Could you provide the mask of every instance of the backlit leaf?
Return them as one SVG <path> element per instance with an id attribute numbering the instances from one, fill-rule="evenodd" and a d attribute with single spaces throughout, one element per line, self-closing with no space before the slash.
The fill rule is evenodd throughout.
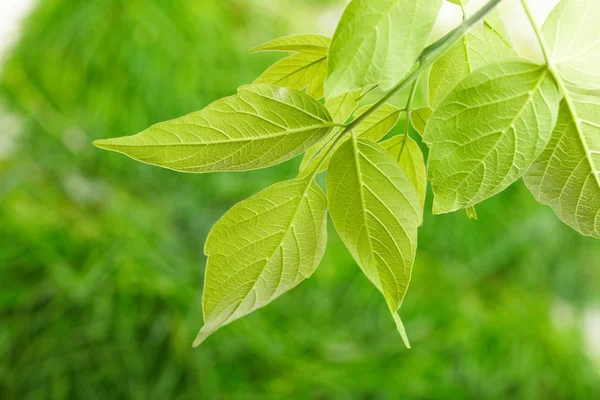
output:
<path id="1" fill-rule="evenodd" d="M 250 50 L 250 53 L 260 52 L 261 51 L 286 51 L 310 53 L 325 55 L 327 54 L 331 41 L 331 39 L 321 35 L 315 34 L 299 34 L 279 38 L 269 41 Z"/>
<path id="2" fill-rule="evenodd" d="M 438 59 L 431 67 L 429 79 L 429 103 L 432 109 L 436 109 L 446 95 L 465 77 L 477 69 L 491 63 L 515 56 L 514 52 L 505 32 L 503 24 L 498 14 L 493 11 L 488 18 L 478 25 L 458 43 Z"/>
<path id="3" fill-rule="evenodd" d="M 327 186 L 330 214 L 340 236 L 354 258 L 369 279 L 382 292 L 406 345 L 409 346 L 402 323 L 397 313 L 405 296 L 409 284 L 417 246 L 417 228 L 422 222 L 422 208 L 415 188 L 396 160 L 376 143 L 352 135 L 352 139 L 341 145 L 332 158 L 328 173 Z"/>
<path id="4" fill-rule="evenodd" d="M 433 112 L 429 107 L 420 107 L 422 108 L 412 109 L 410 113 L 410 120 L 412 125 L 417 132 L 422 136 L 425 130 L 427 123 Z"/>
<path id="5" fill-rule="evenodd" d="M 403 170 L 415 188 L 417 192 L 420 201 L 421 207 L 424 207 L 426 194 L 427 180 L 426 169 L 423 154 L 418 144 L 412 138 L 407 137 L 405 142 L 403 134 L 397 136 L 379 143 L 381 147 L 389 153 L 393 158 L 399 162 Z"/>
<path id="6" fill-rule="evenodd" d="M 385 103 L 378 109 L 371 114 L 354 128 L 354 134 L 358 136 L 375 142 L 383 138 L 397 123 L 401 114 L 401 110 L 389 103 Z M 329 140 L 324 146 L 320 153 L 313 157 L 305 164 L 305 168 L 300 170 L 305 174 L 311 172 L 326 155 L 327 151 L 334 145 L 334 140 Z M 355 112 L 355 117 L 359 117 L 373 106 L 369 105 L 361 108 Z M 328 167 L 329 159 L 325 159 L 318 172 L 324 171 Z M 350 139 L 348 135 L 338 143 L 338 146 Z M 304 159 L 306 160 L 308 156 L 308 151 Z"/>
<path id="7" fill-rule="evenodd" d="M 236 205 L 216 223 L 209 234 L 204 250 L 208 257 L 203 298 L 204 324 L 193 345 L 198 345 L 219 328 L 269 303 L 311 276 L 322 259 L 326 246 L 326 216 L 327 200 L 321 188 L 312 180 L 294 180 L 278 183 Z"/>
<path id="8" fill-rule="evenodd" d="M 443 0 L 353 0 L 346 8 L 333 38 L 329 54 L 329 76 L 326 82 L 326 92 L 328 96 L 335 96 L 348 91 L 363 88 L 373 84 L 379 84 L 382 90 L 388 91 L 410 71 L 424 47 L 438 15 Z"/>
<path id="9" fill-rule="evenodd" d="M 145 163 L 184 172 L 206 172 L 230 170 L 246 170 L 267 167 L 287 160 L 302 152 L 328 134 L 333 125 L 332 119 L 325 107 L 316 100 L 304 93 L 291 89 L 261 84 L 240 87 L 237 95 L 218 100 L 202 110 L 177 119 L 157 124 L 134 136 L 95 141 L 95 145 L 101 148 L 118 152 Z"/>
<path id="10" fill-rule="evenodd" d="M 560 219 L 571 227 L 584 235 L 600 238 L 600 98 L 567 94 L 568 98 L 562 101 L 558 121 L 549 144 L 542 154 L 525 176 L 526 184 L 539 202 L 550 205 Z"/>
<path id="11" fill-rule="evenodd" d="M 445 213 L 472 206 L 503 190 L 523 175 L 535 161 L 548 144 L 558 114 L 559 94 L 556 84 L 546 67 L 522 61 L 505 61 L 489 65 L 476 71 L 463 80 L 443 101 L 430 119 L 423 138 L 430 148 L 428 171 L 434 194 L 434 214 Z"/>
<path id="12" fill-rule="evenodd" d="M 573 89 L 600 90 L 600 0 L 562 0 L 553 10 L 544 24 L 543 32 L 550 50 L 550 56 L 558 69 L 562 77 Z"/>

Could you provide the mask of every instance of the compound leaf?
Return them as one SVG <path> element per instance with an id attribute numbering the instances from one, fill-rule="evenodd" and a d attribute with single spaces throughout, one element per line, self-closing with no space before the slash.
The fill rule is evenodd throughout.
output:
<path id="1" fill-rule="evenodd" d="M 439 214 L 473 206 L 495 194 L 499 193 L 523 175 L 535 161 L 547 145 L 556 122 L 560 98 L 557 86 L 546 67 L 522 61 L 503 61 L 486 66 L 472 73 L 451 92 L 434 112 L 426 128 L 424 139 L 430 149 L 428 171 L 434 194 L 434 213 Z"/>
<path id="2" fill-rule="evenodd" d="M 551 206 L 559 218 L 571 227 L 584 235 L 600 238 L 600 101 L 599 97 L 581 96 L 567 93 L 561 105 L 557 124 L 548 146 L 524 177 L 528 187 L 538 201 Z"/>
<path id="3" fill-rule="evenodd" d="M 348 91 L 363 88 L 373 84 L 379 84 L 382 90 L 386 91 L 390 89 L 410 71 L 424 47 L 438 15 L 443 0 L 353 0 L 346 8 L 332 40 L 329 55 L 329 76 L 326 82 L 326 92 L 328 96 L 335 96 Z"/>
<path id="4" fill-rule="evenodd" d="M 489 17 L 476 27 L 447 52 L 435 61 L 430 71 L 429 80 L 429 102 L 432 109 L 436 109 L 447 94 L 465 77 L 477 69 L 491 63 L 515 56 L 514 50 L 507 38 L 503 24 L 497 13 L 492 13 Z"/>
<path id="5" fill-rule="evenodd" d="M 376 142 L 385 136 L 397 123 L 401 114 L 401 110 L 389 103 L 385 103 L 366 118 L 354 128 L 354 134 L 360 137 Z M 335 133 L 331 133 L 329 141 L 321 146 L 320 153 L 310 159 L 305 163 L 309 154 L 308 151 L 303 161 L 304 169 L 301 165 L 301 177 L 307 173 L 312 171 L 326 155 L 328 151 L 335 143 L 333 139 Z M 359 117 L 373 106 L 369 105 L 360 108 L 355 114 L 355 118 Z M 318 172 L 324 171 L 328 167 L 329 159 L 325 159 Z M 338 146 L 350 138 L 346 135 L 338 144 Z"/>
<path id="6" fill-rule="evenodd" d="M 600 0 L 562 0 L 553 10 L 544 24 L 543 32 L 550 49 L 550 56 L 559 71 L 562 78 L 574 90 L 600 90 Z"/>
<path id="7" fill-rule="evenodd" d="M 397 313 L 405 296 L 409 284 L 417 246 L 417 228 L 422 222 L 422 208 L 415 188 L 396 160 L 376 143 L 353 135 L 352 138 L 340 146 L 332 158 L 329 169 L 327 181 L 327 190 L 331 217 L 341 238 L 358 264 L 367 276 L 383 295 L 406 345 L 409 346 L 402 323 Z"/>
<path id="8" fill-rule="evenodd" d="M 393 158 L 399 162 L 403 170 L 417 191 L 422 209 L 425 203 L 427 180 L 426 169 L 423 154 L 419 146 L 416 141 L 409 137 L 404 140 L 404 135 L 397 135 L 397 136 L 379 143 L 381 147 L 389 153 Z"/>
<path id="9" fill-rule="evenodd" d="M 170 121 L 159 123 L 134 136 L 94 141 L 97 147 L 121 153 L 142 162 L 179 171 L 197 173 L 229 170 L 234 171 L 262 168 L 283 162 L 302 152 L 328 134 L 333 125 L 332 119 L 325 107 L 307 94 L 291 89 L 262 84 L 242 86 L 236 95 L 218 100 L 204 109 Z"/>
<path id="10" fill-rule="evenodd" d="M 278 61 L 267 69 L 254 83 L 266 83 L 301 90 L 306 88 L 308 94 L 316 98 L 323 97 L 324 81 L 327 75 L 327 55 L 330 39 L 323 36 L 307 34 L 309 35 L 298 35 L 281 38 L 268 42 L 251 50 L 251 52 L 266 51 L 295 51 L 299 53 Z"/>
<path id="11" fill-rule="evenodd" d="M 327 199 L 321 188 L 312 180 L 292 180 L 275 184 L 250 198 L 237 204 L 216 223 L 209 234 L 204 250 L 208 257 L 203 297 L 204 324 L 193 345 L 198 345 L 219 328 L 269 303 L 311 276 L 322 259 L 326 246 L 326 217 Z"/>

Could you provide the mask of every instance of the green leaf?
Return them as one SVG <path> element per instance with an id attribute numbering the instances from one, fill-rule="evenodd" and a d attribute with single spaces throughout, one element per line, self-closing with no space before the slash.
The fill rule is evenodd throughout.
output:
<path id="1" fill-rule="evenodd" d="M 332 98 L 326 99 L 325 106 L 330 113 L 334 121 L 338 123 L 345 123 L 351 115 L 355 112 L 358 107 L 360 99 L 364 96 L 363 89 L 354 90 Z"/>
<path id="2" fill-rule="evenodd" d="M 412 125 L 417 132 L 422 136 L 425 130 L 427 123 L 433 112 L 430 107 L 420 107 L 422 108 L 412 109 L 410 113 L 410 120 Z"/>
<path id="3" fill-rule="evenodd" d="M 562 0 L 553 10 L 544 24 L 543 32 L 550 50 L 550 56 L 564 81 L 571 86 L 571 89 L 594 90 L 600 90 L 600 0 Z"/>
<path id="4" fill-rule="evenodd" d="M 254 83 L 266 83 L 301 90 L 306 88 L 308 94 L 316 98 L 323 97 L 324 81 L 327 75 L 327 55 L 330 39 L 323 36 L 307 34 L 309 35 L 298 35 L 281 38 L 268 42 L 251 50 L 251 52 L 266 51 L 295 51 L 299 53 L 280 60 L 268 68 Z"/>
<path id="5" fill-rule="evenodd" d="M 310 53 L 326 55 L 328 51 L 331 42 L 331 38 L 316 34 L 301 34 L 297 35 L 286 36 L 269 41 L 250 50 L 249 53 L 254 53 L 262 51 L 286 51 Z"/>
<path id="6" fill-rule="evenodd" d="M 478 25 L 457 44 L 435 61 L 430 71 L 429 80 L 429 102 L 432 109 L 436 109 L 447 94 L 464 78 L 475 70 L 493 62 L 516 56 L 508 39 L 502 22 L 498 14 L 493 12 L 488 18 Z"/>
<path id="7" fill-rule="evenodd" d="M 475 207 L 467 207 L 466 209 L 466 213 L 468 218 L 474 220 L 478 220 L 478 216 Z"/>
<path id="8" fill-rule="evenodd" d="M 386 103 L 371 114 L 354 128 L 354 134 L 360 137 L 376 142 L 385 136 L 397 123 L 400 117 L 402 111 L 392 104 Z M 304 176 L 313 170 L 326 155 L 328 151 L 334 144 L 334 137 L 337 133 L 336 131 L 328 136 L 328 141 L 322 145 L 322 148 L 318 154 L 308 160 L 309 153 L 307 152 L 303 161 L 304 168 L 301 167 L 301 172 L 300 176 Z M 363 107 L 356 111 L 355 118 L 360 116 L 373 106 L 371 105 Z M 321 172 L 328 168 L 329 159 L 325 159 L 319 170 Z M 350 136 L 347 136 L 338 143 L 338 146 L 348 140 Z M 318 152 L 318 148 L 314 153 L 313 154 Z"/>
<path id="9" fill-rule="evenodd" d="M 418 144 L 412 138 L 408 137 L 404 141 L 404 135 L 397 135 L 397 136 L 379 143 L 381 147 L 389 153 L 393 158 L 399 162 L 403 170 L 417 191 L 421 206 L 423 209 L 426 195 L 427 180 L 426 169 L 423 154 Z"/>
<path id="10" fill-rule="evenodd" d="M 134 136 L 94 141 L 97 147 L 121 153 L 142 162 L 184 172 L 240 171 L 266 167 L 283 162 L 302 152 L 328 134 L 334 123 L 325 107 L 316 100 L 304 93 L 291 89 L 262 84 L 241 87 L 236 95 L 219 100 L 202 110 L 177 119 L 157 124 Z"/>
<path id="11" fill-rule="evenodd" d="M 463 5 L 463 6 L 468 4 L 469 2 L 469 0 L 446 0 L 449 1 L 451 3 L 458 5 Z"/>
<path id="12" fill-rule="evenodd" d="M 402 323 L 397 313 L 405 296 L 409 284 L 417 246 L 417 228 L 422 222 L 423 211 L 416 190 L 398 163 L 388 153 L 375 143 L 352 135 L 352 139 L 346 142 L 335 152 L 330 164 L 327 181 L 327 190 L 331 217 L 341 238 L 358 264 L 370 280 L 382 292 L 405 343 L 409 347 Z"/>
<path id="13" fill-rule="evenodd" d="M 335 96 L 348 91 L 362 88 L 378 83 L 383 91 L 389 90 L 410 71 L 424 47 L 438 15 L 443 0 L 353 0 L 346 8 L 332 40 L 329 55 L 329 76 L 326 82 L 326 92 L 328 96 Z"/>
<path id="14" fill-rule="evenodd" d="M 549 140 L 557 118 L 560 97 L 556 84 L 546 67 L 522 61 L 505 61 L 489 65 L 472 73 L 447 96 L 430 118 L 423 138 L 430 148 L 428 171 L 434 194 L 434 214 L 445 213 L 473 206 L 503 190 L 523 175 L 545 148 Z"/>
<path id="15" fill-rule="evenodd" d="M 600 238 L 600 97 L 579 96 L 568 93 L 561 104 L 558 121 L 549 144 L 537 161 L 529 170 L 525 176 L 525 183 L 539 202 L 550 205 L 561 220 L 583 235 Z"/>
<path id="16" fill-rule="evenodd" d="M 204 250 L 208 257 L 203 296 L 203 308 L 205 324 L 194 341 L 194 346 L 198 345 L 219 328 L 269 303 L 311 276 L 322 259 L 326 246 L 326 217 L 327 199 L 321 188 L 312 180 L 293 180 L 278 183 L 236 205 L 216 223 L 209 234 Z"/>

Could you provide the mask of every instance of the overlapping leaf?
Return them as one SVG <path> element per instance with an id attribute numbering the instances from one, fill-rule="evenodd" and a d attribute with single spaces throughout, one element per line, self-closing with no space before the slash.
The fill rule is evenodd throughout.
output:
<path id="1" fill-rule="evenodd" d="M 567 97 L 562 101 L 557 125 L 547 148 L 525 176 L 526 184 L 539 202 L 550 205 L 561 220 L 584 235 L 600 238 L 600 97 L 578 96 L 567 92 Z"/>
<path id="2" fill-rule="evenodd" d="M 445 213 L 472 206 L 503 190 L 524 174 L 545 148 L 550 138 L 558 114 L 559 96 L 556 84 L 546 67 L 522 61 L 505 61 L 492 64 L 477 70 L 466 78 L 444 99 L 427 124 L 424 139 L 430 149 L 428 171 L 434 193 L 434 213 Z"/>
<path id="3" fill-rule="evenodd" d="M 439 58 L 432 66 L 429 78 L 429 103 L 432 109 L 436 109 L 447 94 L 470 73 L 490 63 L 516 56 L 509 41 L 502 22 L 498 14 L 493 12 L 483 22 L 462 38 L 460 42 Z"/>
<path id="4" fill-rule="evenodd" d="M 335 96 L 348 91 L 363 88 L 373 84 L 379 84 L 384 91 L 388 90 L 410 71 L 424 47 L 438 15 L 443 0 L 352 0 L 344 12 L 333 38 L 329 54 L 329 76 L 326 82 L 326 91 L 329 96 Z"/>
<path id="5" fill-rule="evenodd" d="M 325 107 L 316 100 L 306 94 L 296 90 L 261 84 L 240 87 L 237 95 L 218 100 L 202 110 L 177 119 L 157 124 L 134 136 L 95 141 L 96 146 L 121 153 L 142 162 L 184 172 L 206 172 L 230 170 L 247 170 L 266 167 L 285 161 L 302 152 L 328 134 L 333 125 L 332 119 Z"/>
<path id="6" fill-rule="evenodd" d="M 401 110 L 389 103 L 385 104 L 368 116 L 354 128 L 354 134 L 360 137 L 376 142 L 385 136 L 397 123 L 400 117 Z M 325 158 L 329 149 L 335 144 L 332 136 L 329 141 L 323 144 L 322 147 L 313 152 L 307 152 L 301 166 L 302 176 L 316 168 L 323 158 Z M 355 114 L 356 119 L 373 106 L 371 105 L 360 108 Z M 326 158 L 322 163 L 319 171 L 324 171 L 328 166 L 330 160 Z M 346 135 L 338 144 L 338 146 L 350 139 Z M 320 154 L 316 153 L 320 149 Z M 311 158 L 308 157 L 312 154 Z"/>
<path id="7" fill-rule="evenodd" d="M 424 134 L 426 126 L 433 112 L 429 107 L 422 107 L 420 108 L 412 109 L 410 113 L 410 120 L 413 127 L 421 136 Z"/>
<path id="8" fill-rule="evenodd" d="M 332 158 L 329 168 L 327 186 L 330 213 L 339 234 L 356 261 L 369 279 L 383 294 L 399 330 L 408 347 L 408 343 L 402 323 L 397 313 L 405 296 L 409 284 L 417 246 L 417 228 L 422 222 L 422 209 L 417 191 L 396 160 L 377 144 L 362 138 L 357 139 L 353 134 L 352 139 L 341 145 Z"/>
<path id="9" fill-rule="evenodd" d="M 260 77 L 256 79 L 254 83 L 266 83 L 301 90 L 306 88 L 308 94 L 316 98 L 322 98 L 324 90 L 324 82 L 327 75 L 327 54 L 329 47 L 330 39 L 320 35 L 308 34 L 279 38 L 268 42 L 251 50 L 251 52 L 266 51 L 292 51 L 298 53 L 278 61 L 267 69 Z"/>
<path id="10" fill-rule="evenodd" d="M 543 32 L 550 49 L 550 56 L 561 74 L 562 79 L 568 83 L 572 90 L 589 91 L 595 91 L 600 90 L 600 0 L 562 0 L 551 13 L 544 25 Z"/>
<path id="11" fill-rule="evenodd" d="M 326 245 L 326 216 L 327 200 L 321 188 L 312 180 L 294 180 L 278 183 L 248 199 L 237 204 L 216 223 L 209 234 L 204 250 L 208 257 L 203 298 L 204 324 L 193 345 L 198 345 L 217 329 L 269 303 L 312 275 L 324 253 Z"/>
<path id="12" fill-rule="evenodd" d="M 397 136 L 379 143 L 381 147 L 389 153 L 394 159 L 398 161 L 407 176 L 415 188 L 417 192 L 420 201 L 421 207 L 424 207 L 426 194 L 427 180 L 426 169 L 423 154 L 418 144 L 411 138 L 398 135 Z"/>

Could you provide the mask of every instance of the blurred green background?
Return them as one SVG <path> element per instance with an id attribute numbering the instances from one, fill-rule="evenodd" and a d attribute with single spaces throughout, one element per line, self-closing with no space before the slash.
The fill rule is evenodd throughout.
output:
<path id="1" fill-rule="evenodd" d="M 401 312 L 414 349 L 404 349 L 382 297 L 356 267 L 330 224 L 329 248 L 315 276 L 267 307 L 220 330 L 197 350 L 190 345 L 202 323 L 201 296 L 204 266 L 203 243 L 212 224 L 232 205 L 278 180 L 293 178 L 299 159 L 261 172 L 186 175 L 148 166 L 91 147 L 91 140 L 133 134 L 156 122 L 192 112 L 254 80 L 278 55 L 246 55 L 246 49 L 282 34 L 331 31 L 340 12 L 340 0 L 42 0 L 24 24 L 21 38 L 0 69 L 0 399 L 595 399 L 600 399 L 600 244 L 580 236 L 559 222 L 550 209 L 536 204 L 521 182 L 478 207 L 479 221 L 469 221 L 464 213 L 433 217 L 428 210 L 420 236 L 420 248 L 411 287 Z"/>

